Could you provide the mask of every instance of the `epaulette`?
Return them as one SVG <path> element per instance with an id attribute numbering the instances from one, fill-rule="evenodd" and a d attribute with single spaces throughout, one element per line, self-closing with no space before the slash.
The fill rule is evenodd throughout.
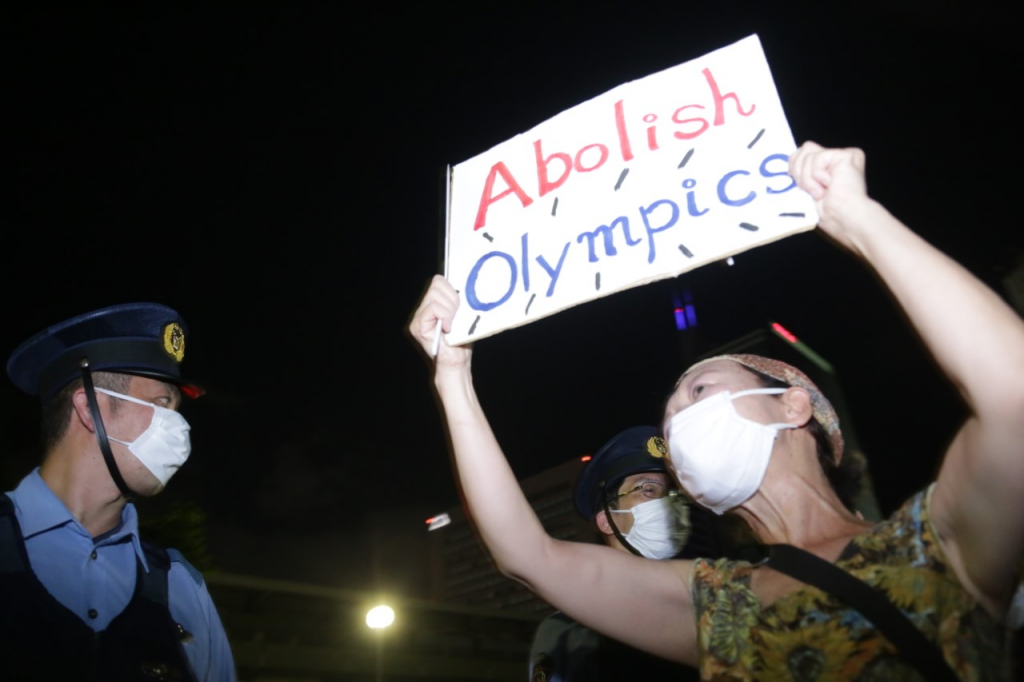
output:
<path id="1" fill-rule="evenodd" d="M 200 587 L 204 584 L 204 579 L 202 573 L 188 562 L 182 554 L 177 549 L 166 549 L 168 555 L 172 563 L 177 563 L 182 565 L 191 577 L 197 586 Z"/>

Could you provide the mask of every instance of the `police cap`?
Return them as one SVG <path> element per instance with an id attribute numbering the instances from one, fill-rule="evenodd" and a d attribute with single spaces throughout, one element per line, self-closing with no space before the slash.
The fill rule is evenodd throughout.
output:
<path id="1" fill-rule="evenodd" d="M 187 328 L 182 318 L 171 308 L 156 303 L 133 303 L 112 306 L 81 315 L 49 327 L 23 343 L 13 352 L 7 363 L 7 372 L 13 383 L 22 391 L 46 401 L 81 374 L 81 362 L 87 359 L 90 370 L 140 375 L 177 385 L 186 396 L 194 398 L 204 393 L 201 388 L 182 379 L 179 368 L 185 353 Z"/>
<path id="2" fill-rule="evenodd" d="M 634 426 L 620 433 L 607 442 L 592 458 L 577 481 L 574 492 L 574 504 L 579 514 L 589 520 L 593 520 L 601 509 L 601 495 L 613 490 L 619 481 L 630 475 L 645 472 L 667 472 L 664 459 L 668 453 L 667 447 L 659 434 L 659 430 L 652 426 Z"/>

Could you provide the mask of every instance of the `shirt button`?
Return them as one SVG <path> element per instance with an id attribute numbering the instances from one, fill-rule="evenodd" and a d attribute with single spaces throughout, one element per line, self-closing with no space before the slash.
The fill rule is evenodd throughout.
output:
<path id="1" fill-rule="evenodd" d="M 88 609 L 90 610 L 86 613 L 90 619 L 94 619 L 98 617 L 98 613 L 96 609 Z"/>
<path id="2" fill-rule="evenodd" d="M 93 550 L 90 555 L 90 559 L 92 560 L 96 560 L 98 556 L 98 555 L 96 550 Z"/>

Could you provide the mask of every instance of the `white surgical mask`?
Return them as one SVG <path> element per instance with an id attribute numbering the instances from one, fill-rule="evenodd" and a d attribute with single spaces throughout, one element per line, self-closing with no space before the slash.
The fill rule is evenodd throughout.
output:
<path id="1" fill-rule="evenodd" d="M 746 501 L 757 491 L 764 477 L 778 430 L 797 427 L 787 423 L 765 425 L 743 418 L 737 413 L 732 401 L 739 397 L 748 395 L 785 393 L 785 388 L 764 388 L 741 391 L 734 394 L 723 391 L 698 402 L 674 415 L 670 421 L 668 442 L 672 464 L 684 489 L 700 504 L 720 515 Z"/>
<path id="2" fill-rule="evenodd" d="M 129 450 L 159 481 L 163 487 L 186 460 L 190 453 L 189 425 L 182 415 L 175 411 L 132 397 L 97 387 L 96 391 L 116 398 L 148 407 L 154 410 L 151 422 L 144 432 L 131 442 L 123 441 L 108 435 L 108 439 L 126 446 Z"/>
<path id="3" fill-rule="evenodd" d="M 626 541 L 644 556 L 651 559 L 668 559 L 676 555 L 681 549 L 688 535 L 688 528 L 684 522 L 685 507 L 674 497 L 669 496 L 641 503 L 628 510 L 608 510 L 614 513 L 632 513 L 634 518 L 633 526 L 625 536 Z"/>

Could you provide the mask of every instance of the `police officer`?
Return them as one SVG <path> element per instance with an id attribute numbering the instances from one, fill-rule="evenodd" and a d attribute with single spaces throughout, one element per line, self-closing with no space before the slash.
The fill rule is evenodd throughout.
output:
<path id="1" fill-rule="evenodd" d="M 690 509 L 674 489 L 664 463 L 667 449 L 656 428 L 649 426 L 636 426 L 622 432 L 605 444 L 591 460 L 577 482 L 574 491 L 574 503 L 578 513 L 595 524 L 604 543 L 610 547 L 658 560 L 677 557 L 686 543 L 691 530 Z M 590 630 L 561 612 L 557 612 L 540 623 L 531 648 L 530 675 L 532 682 L 590 682 L 604 680 L 658 679 L 663 680 L 697 680 L 696 672 L 690 668 L 652 656 Z M 699 525 L 700 542 L 706 544 L 715 537 L 709 534 L 707 526 Z"/>
<path id="2" fill-rule="evenodd" d="M 188 457 L 190 449 L 188 424 L 177 410 L 183 397 L 196 398 L 203 390 L 183 380 L 178 369 L 186 351 L 186 324 L 174 310 L 151 302 L 108 307 L 53 325 L 17 347 L 7 363 L 8 376 L 19 389 L 42 400 L 43 462 L 12 491 L 0 497 L 0 677 L 5 680 L 167 680 L 232 681 L 236 675 L 227 639 L 202 577 L 180 554 L 144 543 L 139 537 L 137 513 L 130 499 L 157 494 Z"/>

